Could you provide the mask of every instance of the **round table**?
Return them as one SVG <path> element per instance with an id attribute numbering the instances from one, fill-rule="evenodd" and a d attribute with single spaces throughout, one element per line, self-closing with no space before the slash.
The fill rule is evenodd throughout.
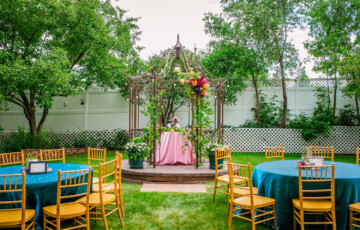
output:
<path id="1" fill-rule="evenodd" d="M 257 165 L 252 174 L 253 185 L 258 187 L 258 195 L 273 198 L 276 200 L 276 210 L 278 229 L 292 229 L 293 218 L 292 209 L 292 198 L 299 198 L 298 174 L 297 161 L 293 160 L 287 160 L 283 161 L 279 161 L 267 162 Z M 337 229 L 348 229 L 348 216 L 349 204 L 360 202 L 360 166 L 358 165 L 346 163 L 325 161 L 326 166 L 335 163 L 335 195 L 336 217 Z"/>
<path id="2" fill-rule="evenodd" d="M 56 204 L 58 174 L 58 170 L 65 171 L 80 170 L 85 169 L 89 169 L 89 166 L 85 165 L 68 163 L 49 163 L 47 168 L 52 168 L 52 172 L 44 174 L 32 174 L 34 175 L 26 174 L 26 208 L 36 210 L 36 215 L 35 217 L 37 229 L 41 229 L 42 225 L 42 207 Z M 0 175 L 13 174 L 21 174 L 21 168 L 24 166 L 12 166 L 10 167 L 0 168 Z M 9 196 L 0 193 L 0 200 L 10 200 Z M 80 187 L 77 191 L 71 191 L 81 193 L 87 191 L 81 191 L 85 188 Z M 4 181 L 0 181 L 0 186 L 3 186 Z M 65 178 L 62 180 L 65 181 Z"/>

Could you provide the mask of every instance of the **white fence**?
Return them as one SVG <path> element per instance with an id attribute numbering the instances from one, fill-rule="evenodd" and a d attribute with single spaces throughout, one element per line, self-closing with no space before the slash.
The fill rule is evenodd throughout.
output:
<path id="1" fill-rule="evenodd" d="M 103 92 L 98 90 L 90 90 L 81 95 L 73 97 L 57 97 L 54 102 L 43 128 L 57 131 L 64 130 L 71 130 L 75 131 L 88 130 L 112 130 L 120 128 L 124 129 L 128 129 L 129 113 L 129 104 L 127 100 L 123 98 L 117 90 L 112 90 L 107 92 Z M 328 82 L 322 79 L 311 79 L 305 82 L 296 82 L 292 80 L 287 81 L 288 106 L 291 114 L 312 113 L 316 101 L 313 90 L 318 86 L 326 86 Z M 254 116 L 251 110 L 254 106 L 254 89 L 250 87 L 238 96 L 238 102 L 233 106 L 225 106 L 225 125 L 237 126 L 243 124 L 248 118 L 252 120 Z M 29 127 L 21 108 L 14 104 L 9 104 L 9 111 L 0 111 L 0 125 L 7 131 L 16 130 L 18 126 L 22 126 Z M 282 91 L 280 87 L 280 81 L 274 79 L 268 87 L 261 87 L 262 92 L 270 97 L 277 94 L 279 99 L 282 99 Z M 341 87 L 339 88 L 337 100 L 337 109 L 343 109 L 345 104 L 350 104 L 354 107 L 354 99 L 348 98 L 342 98 Z M 188 124 L 188 108 L 180 108 L 175 115 L 179 117 L 183 126 Z M 143 127 L 147 124 L 148 120 L 141 115 L 140 120 L 140 126 Z M 37 110 L 38 121 L 41 115 L 40 109 Z M 344 81 L 339 84 L 344 85 Z M 330 81 L 330 87 L 332 86 Z"/>

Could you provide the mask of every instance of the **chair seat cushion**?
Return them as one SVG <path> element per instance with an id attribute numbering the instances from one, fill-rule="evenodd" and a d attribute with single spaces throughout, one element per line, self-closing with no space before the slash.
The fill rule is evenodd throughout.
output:
<path id="1" fill-rule="evenodd" d="M 304 211 L 314 212 L 318 212 L 331 211 L 331 201 L 329 200 L 310 200 L 304 199 L 303 201 L 303 205 Z M 298 199 L 292 199 L 292 202 L 294 206 L 298 209 L 300 209 L 300 200 Z"/>
<path id="2" fill-rule="evenodd" d="M 17 209 L 15 210 L 0 210 L 0 227 L 3 226 L 14 226 L 21 225 L 22 216 L 22 212 L 21 209 Z M 31 219 L 35 216 L 35 210 L 33 209 L 26 209 L 25 212 L 25 222 L 29 221 Z"/>
<path id="3" fill-rule="evenodd" d="M 93 193 L 89 195 L 89 206 L 100 206 L 100 193 Z M 113 194 L 109 194 L 105 193 L 104 195 L 103 193 L 103 204 L 106 205 L 114 201 L 115 199 L 115 195 Z M 78 202 L 85 203 L 85 197 L 78 199 Z"/>
<path id="4" fill-rule="evenodd" d="M 360 203 L 353 203 L 355 204 L 350 204 L 349 206 L 350 210 L 358 212 L 360 212 Z"/>
<path id="5" fill-rule="evenodd" d="M 60 218 L 70 218 L 78 216 L 84 215 L 86 211 L 86 207 L 83 205 L 79 203 L 70 203 L 68 204 L 61 204 L 60 207 Z M 52 206 L 47 206 L 43 208 L 43 212 L 48 215 L 54 217 L 56 217 L 57 213 L 57 205 L 50 205 Z"/>
<path id="6" fill-rule="evenodd" d="M 225 182 L 223 183 L 228 183 L 228 184 L 230 183 L 229 178 L 229 176 L 227 175 L 222 175 L 224 176 L 219 176 L 217 177 L 218 181 Z M 234 178 L 233 181 L 234 184 L 244 183 L 244 182 L 248 181 L 248 178 L 244 177 L 245 178 Z"/>
<path id="7" fill-rule="evenodd" d="M 234 188 L 234 196 L 237 197 L 245 196 L 250 195 L 250 187 L 244 187 L 242 188 Z M 253 190 L 252 188 L 253 195 L 257 195 L 258 192 L 258 188 L 257 187 L 253 187 Z"/>
<path id="8" fill-rule="evenodd" d="M 264 207 L 275 204 L 275 199 L 270 198 L 261 196 L 253 195 L 254 201 L 254 206 L 257 207 Z M 243 196 L 234 200 L 234 205 L 236 205 L 242 207 L 251 207 L 251 201 L 250 196 Z"/>

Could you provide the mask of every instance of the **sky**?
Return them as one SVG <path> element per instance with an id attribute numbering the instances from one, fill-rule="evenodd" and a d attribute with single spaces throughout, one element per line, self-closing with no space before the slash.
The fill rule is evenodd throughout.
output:
<path id="1" fill-rule="evenodd" d="M 195 45 L 197 49 L 204 49 L 211 39 L 209 35 L 205 34 L 204 29 L 204 22 L 202 21 L 204 14 L 208 12 L 217 13 L 221 12 L 220 0 L 132 0 L 112 0 L 112 4 L 118 6 L 122 9 L 128 10 L 126 16 L 140 18 L 138 24 L 141 32 L 142 30 L 141 39 L 137 45 L 145 47 L 140 54 L 141 58 L 145 59 L 154 54 L 158 54 L 163 50 L 173 47 L 176 43 L 177 34 L 180 34 L 180 41 L 187 49 L 194 50 Z M 307 31 L 297 30 L 288 36 L 292 39 L 295 46 L 299 50 L 299 55 L 302 60 L 306 58 L 308 54 L 302 43 L 307 39 Z M 305 65 L 307 74 L 311 77 L 317 77 L 318 75 L 312 71 L 313 63 L 311 62 Z"/>

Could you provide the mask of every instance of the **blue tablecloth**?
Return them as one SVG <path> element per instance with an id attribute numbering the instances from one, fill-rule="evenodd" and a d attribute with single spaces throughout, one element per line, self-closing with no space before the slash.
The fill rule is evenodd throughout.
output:
<path id="1" fill-rule="evenodd" d="M 276 210 L 278 229 L 292 229 L 293 218 L 292 209 L 292 198 L 299 198 L 298 173 L 297 162 L 294 160 L 289 160 L 285 161 L 277 161 L 262 163 L 256 166 L 252 175 L 253 185 L 258 187 L 258 195 L 273 198 L 276 200 Z M 347 229 L 349 204 L 360 202 L 360 166 L 354 164 L 335 162 L 335 195 L 336 215 L 337 229 L 342 230 Z M 325 165 L 329 165 L 334 162 L 325 161 Z"/>
<path id="2" fill-rule="evenodd" d="M 45 206 L 52 205 L 56 204 L 58 175 L 58 170 L 65 171 L 88 169 L 90 167 L 86 165 L 65 163 L 67 164 L 59 163 L 49 163 L 47 168 L 52 168 L 52 172 L 45 174 L 32 175 L 28 174 L 26 176 L 26 207 L 29 209 L 36 209 L 36 217 L 35 215 L 37 229 L 41 229 L 42 225 L 42 208 Z M 20 174 L 22 166 L 12 166 L 10 167 L 0 168 L 0 175 L 11 174 Z M 11 195 L 0 194 L 0 200 L 11 200 Z M 84 186 L 75 191 L 74 190 L 71 192 L 79 193 L 86 192 L 86 188 Z M 0 180 L 0 186 L 3 186 L 4 182 Z M 15 194 L 16 197 L 20 194 Z M 10 208 L 8 207 L 0 207 L 3 208 Z M 62 179 L 65 181 L 65 178 Z"/>

